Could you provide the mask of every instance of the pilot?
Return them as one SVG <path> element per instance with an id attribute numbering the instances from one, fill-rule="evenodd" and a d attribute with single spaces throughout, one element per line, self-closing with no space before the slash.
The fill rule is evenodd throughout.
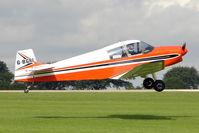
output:
<path id="1" fill-rule="evenodd" d="M 131 44 L 128 46 L 128 50 L 129 54 L 133 55 L 137 53 L 134 51 L 134 44 Z"/>

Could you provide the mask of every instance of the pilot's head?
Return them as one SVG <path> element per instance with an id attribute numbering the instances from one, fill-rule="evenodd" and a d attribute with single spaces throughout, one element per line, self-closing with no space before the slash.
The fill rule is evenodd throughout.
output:
<path id="1" fill-rule="evenodd" d="M 132 50 L 130 51 L 134 50 L 134 45 L 132 44 L 130 45 L 129 46 L 129 50 Z"/>

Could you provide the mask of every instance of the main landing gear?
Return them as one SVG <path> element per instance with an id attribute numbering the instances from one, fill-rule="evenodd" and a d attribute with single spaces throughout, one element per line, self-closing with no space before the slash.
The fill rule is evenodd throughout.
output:
<path id="1" fill-rule="evenodd" d="M 155 80 L 155 81 L 151 78 L 146 78 L 143 82 L 143 86 L 147 89 L 152 89 L 153 87 L 156 91 L 160 92 L 164 90 L 165 88 L 165 83 L 161 80 Z"/>

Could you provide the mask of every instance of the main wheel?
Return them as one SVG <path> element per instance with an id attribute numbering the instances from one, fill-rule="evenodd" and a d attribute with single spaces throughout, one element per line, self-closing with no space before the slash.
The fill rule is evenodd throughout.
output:
<path id="1" fill-rule="evenodd" d="M 163 91 L 165 88 L 165 83 L 161 80 L 156 80 L 154 83 L 154 89 L 159 92 Z"/>
<path id="2" fill-rule="evenodd" d="M 143 86 L 147 89 L 152 89 L 154 86 L 154 80 L 151 78 L 146 78 L 143 82 Z"/>

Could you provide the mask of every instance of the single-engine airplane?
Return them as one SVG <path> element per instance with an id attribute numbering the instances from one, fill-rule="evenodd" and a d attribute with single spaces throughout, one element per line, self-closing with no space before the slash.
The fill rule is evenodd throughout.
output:
<path id="1" fill-rule="evenodd" d="M 168 46 L 154 47 L 150 45 L 143 41 L 137 40 L 129 40 L 127 41 L 119 42 L 103 48 L 81 55 L 77 56 L 61 61 L 52 64 L 48 64 L 38 63 L 36 59 L 32 49 L 22 50 L 17 52 L 16 58 L 15 69 L 15 81 L 32 82 L 32 85 L 28 86 L 23 92 L 28 93 L 33 84 L 37 82 L 62 81 L 85 80 L 114 79 L 128 79 L 140 76 L 144 78 L 143 85 L 146 89 L 154 89 L 159 92 L 164 90 L 165 86 L 164 81 L 155 79 L 155 73 L 162 70 L 166 67 L 180 62 L 184 59 L 181 58 L 187 53 L 186 43 L 182 46 Z M 151 73 L 153 78 L 146 77 Z"/>

